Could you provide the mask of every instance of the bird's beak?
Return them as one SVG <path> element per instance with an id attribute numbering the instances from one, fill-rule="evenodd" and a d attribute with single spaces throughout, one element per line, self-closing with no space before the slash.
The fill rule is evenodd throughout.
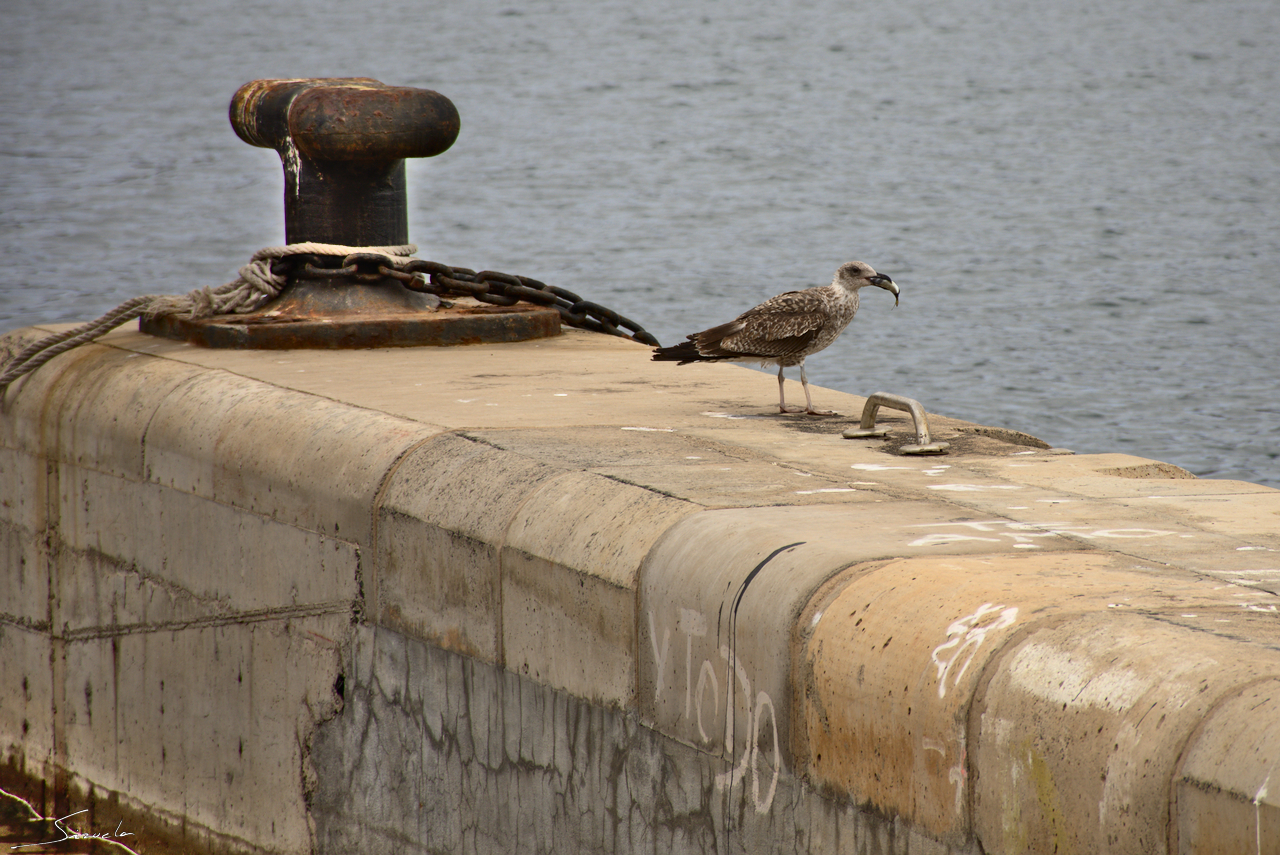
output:
<path id="1" fill-rule="evenodd" d="M 882 274 L 876 274 L 869 278 L 870 283 L 889 291 L 895 296 L 895 306 L 897 306 L 900 291 L 898 286 L 889 276 Z"/>

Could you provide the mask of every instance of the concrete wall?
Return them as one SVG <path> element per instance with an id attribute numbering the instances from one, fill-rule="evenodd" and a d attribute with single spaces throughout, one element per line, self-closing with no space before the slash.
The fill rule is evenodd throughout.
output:
<path id="1" fill-rule="evenodd" d="M 902 458 L 886 443 L 840 439 L 862 400 L 824 391 L 849 420 L 773 416 L 771 378 L 734 367 L 652 365 L 641 346 L 579 332 L 540 342 L 462 348 L 273 354 L 204 350 L 121 331 L 63 356 L 13 386 L 0 403 L 0 524 L 5 582 L 0 621 L 0 739 L 5 781 L 55 812 L 90 804 L 93 828 L 134 822 L 142 851 L 701 852 L 1280 852 L 1280 562 L 1280 492 L 1245 483 L 1196 480 L 1175 467 L 1121 455 L 1071 456 L 1018 434 L 932 417 L 933 436 L 954 443 L 946 458 Z M 3 340 L 10 349 L 38 333 L 28 329 Z"/>

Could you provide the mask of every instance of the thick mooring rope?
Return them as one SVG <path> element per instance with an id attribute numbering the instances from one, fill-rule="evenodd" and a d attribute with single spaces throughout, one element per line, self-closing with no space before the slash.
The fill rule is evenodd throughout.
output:
<path id="1" fill-rule="evenodd" d="M 12 382 L 58 355 L 94 339 L 127 322 L 140 317 L 152 318 L 159 315 L 177 315 L 197 319 L 218 315 L 250 313 L 276 297 L 287 283 L 287 277 L 271 273 L 271 261 L 291 255 L 307 254 L 344 257 L 356 253 L 385 255 L 390 267 L 400 267 L 418 250 L 415 244 L 375 247 L 358 247 L 306 242 L 262 249 L 255 253 L 249 263 L 240 268 L 237 279 L 221 286 L 200 288 L 183 295 L 145 295 L 129 299 L 97 319 L 70 330 L 48 336 L 27 346 L 9 361 L 0 377 L 0 396 Z"/>

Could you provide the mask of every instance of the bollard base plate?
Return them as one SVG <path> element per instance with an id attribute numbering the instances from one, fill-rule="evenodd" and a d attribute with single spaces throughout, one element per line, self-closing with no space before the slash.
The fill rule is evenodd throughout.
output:
<path id="1" fill-rule="evenodd" d="M 221 316 L 198 320 L 166 315 L 139 322 L 144 333 L 213 348 L 242 349 L 349 349 L 420 346 L 443 346 L 521 341 L 560 335 L 560 315 L 555 309 L 519 304 L 508 307 L 483 305 L 447 308 L 411 314 L 401 313 L 319 316 L 312 314 L 304 316 L 276 312 Z"/>

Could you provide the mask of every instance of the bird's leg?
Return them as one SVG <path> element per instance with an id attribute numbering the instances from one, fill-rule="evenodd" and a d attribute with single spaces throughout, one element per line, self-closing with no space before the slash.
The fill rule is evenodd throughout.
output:
<path id="1" fill-rule="evenodd" d="M 785 380 L 783 367 L 780 362 L 778 373 L 779 397 L 779 405 L 781 413 L 798 413 L 807 411 L 797 406 L 789 407 L 785 404 L 784 387 Z M 806 386 L 806 396 L 808 394 Z"/>
<path id="2" fill-rule="evenodd" d="M 813 408 L 808 382 L 803 361 L 800 362 L 801 375 L 801 381 L 806 399 L 806 409 L 803 411 L 810 415 L 832 416 L 839 414 L 832 411 L 820 411 Z"/>

